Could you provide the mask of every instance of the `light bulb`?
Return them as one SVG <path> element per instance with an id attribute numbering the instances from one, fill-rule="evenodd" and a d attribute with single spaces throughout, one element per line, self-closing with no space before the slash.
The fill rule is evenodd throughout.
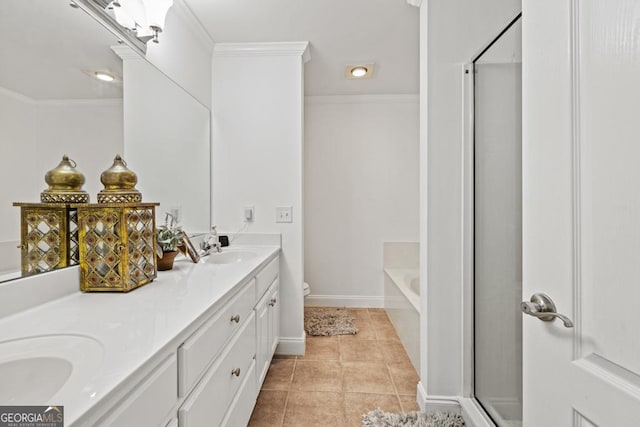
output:
<path id="1" fill-rule="evenodd" d="M 366 75 L 368 71 L 367 67 L 359 66 L 358 67 L 354 67 L 351 71 L 351 75 L 354 77 L 362 77 Z"/>

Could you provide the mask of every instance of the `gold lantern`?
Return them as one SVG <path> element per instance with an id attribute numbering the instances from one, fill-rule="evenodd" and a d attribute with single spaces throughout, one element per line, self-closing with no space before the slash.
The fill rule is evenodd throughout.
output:
<path id="1" fill-rule="evenodd" d="M 141 203 L 141 193 L 134 187 L 137 182 L 136 174 L 127 168 L 123 159 L 118 155 L 114 160 L 113 166 L 101 174 L 101 181 L 105 187 L 98 195 L 98 203 L 94 204 L 77 205 L 78 211 L 81 277 L 81 291 L 127 292 L 152 281 L 157 277 L 155 253 L 156 240 L 155 229 L 155 207 L 160 203 Z"/>
<path id="2" fill-rule="evenodd" d="M 85 181 L 84 175 L 76 169 L 76 163 L 65 154 L 58 166 L 46 173 L 45 177 L 48 187 L 41 194 L 41 203 L 13 203 L 21 208 L 21 243 L 19 247 L 22 251 L 21 256 L 21 270 L 23 275 L 29 275 L 49 271 L 66 266 L 78 264 L 79 257 L 77 208 L 71 204 L 84 203 L 89 202 L 89 195 L 81 189 Z"/>

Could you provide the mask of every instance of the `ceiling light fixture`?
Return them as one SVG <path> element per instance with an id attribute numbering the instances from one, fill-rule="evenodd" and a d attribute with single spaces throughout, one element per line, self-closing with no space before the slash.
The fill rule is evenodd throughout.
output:
<path id="1" fill-rule="evenodd" d="M 112 75 L 108 73 L 99 71 L 95 71 L 94 74 L 95 78 L 96 78 L 102 81 L 109 82 L 113 82 L 115 79 L 116 78 Z"/>
<path id="2" fill-rule="evenodd" d="M 137 38 L 144 41 L 145 43 L 151 40 L 155 43 L 159 43 L 158 36 L 164 29 L 167 12 L 173 4 L 173 0 L 114 0 L 108 4 L 106 10 L 113 12 L 116 20 L 121 26 L 135 33 Z"/>
<path id="3" fill-rule="evenodd" d="M 345 72 L 345 77 L 349 79 L 363 79 L 370 78 L 373 72 L 374 64 L 370 63 L 371 64 L 367 64 L 347 65 Z"/>
<path id="4" fill-rule="evenodd" d="M 81 71 L 88 76 L 106 83 L 118 84 L 122 82 L 121 77 L 113 72 L 102 69 L 85 69 Z"/>
<path id="5" fill-rule="evenodd" d="M 358 77 L 356 78 L 362 77 L 366 75 L 368 70 L 367 69 L 366 67 L 358 67 L 352 68 L 350 72 L 353 77 Z"/>

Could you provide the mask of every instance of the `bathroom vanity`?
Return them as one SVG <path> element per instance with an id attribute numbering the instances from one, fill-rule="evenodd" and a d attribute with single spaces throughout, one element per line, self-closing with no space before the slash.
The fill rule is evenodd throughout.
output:
<path id="1" fill-rule="evenodd" d="M 161 273 L 154 282 L 127 294 L 83 294 L 77 291 L 0 319 L 0 374 L 4 367 L 50 366 L 50 372 L 43 368 L 38 379 L 44 386 L 34 383 L 32 387 L 4 382 L 0 396 L 0 404 L 64 405 L 65 426 L 156 426 L 205 427 L 222 425 L 246 426 L 278 342 L 279 330 L 279 246 L 259 246 L 235 248 L 203 258 L 197 265 L 185 260 L 177 261 L 173 271 Z"/>

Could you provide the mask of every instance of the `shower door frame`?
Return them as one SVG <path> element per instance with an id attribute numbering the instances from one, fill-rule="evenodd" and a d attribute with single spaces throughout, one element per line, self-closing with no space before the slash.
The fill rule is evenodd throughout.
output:
<path id="1" fill-rule="evenodd" d="M 475 354 L 474 350 L 475 340 L 475 311 L 474 307 L 475 295 L 475 208 L 475 63 L 507 32 L 523 17 L 520 11 L 502 30 L 476 53 L 469 62 L 463 65 L 463 97 L 464 117 L 462 157 L 463 169 L 462 182 L 463 186 L 462 247 L 463 273 L 463 353 L 462 365 L 463 397 L 460 403 L 463 414 L 478 427 L 496 427 L 495 423 L 475 396 Z"/>

